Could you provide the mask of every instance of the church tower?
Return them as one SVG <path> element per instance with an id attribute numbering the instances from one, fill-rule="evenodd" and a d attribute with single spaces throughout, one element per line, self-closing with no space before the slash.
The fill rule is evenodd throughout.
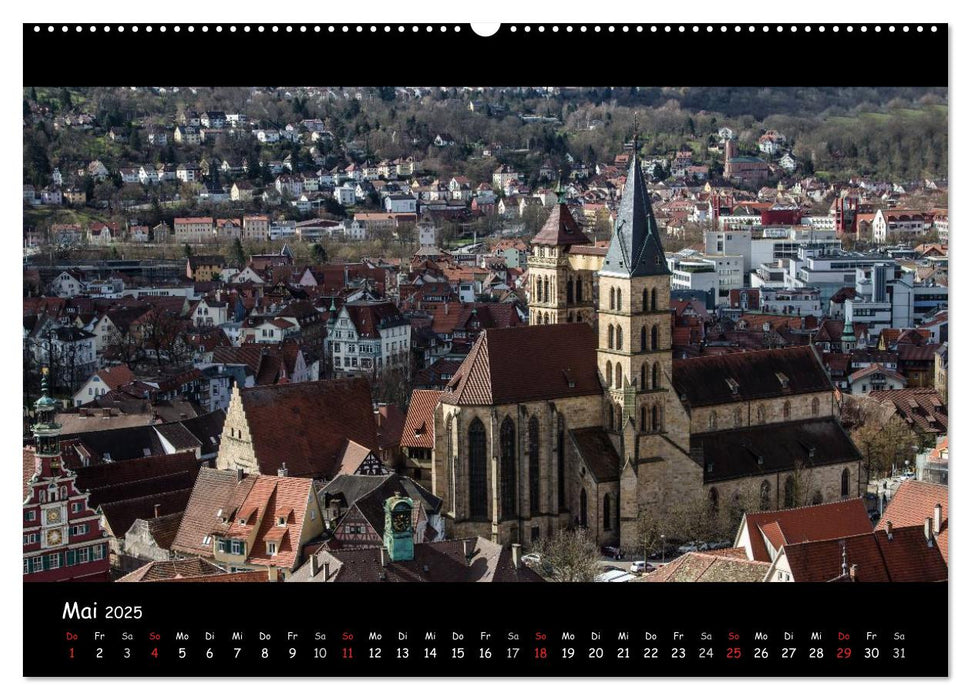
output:
<path id="1" fill-rule="evenodd" d="M 671 368 L 670 275 L 637 152 L 636 132 L 634 148 L 613 235 L 599 275 L 599 336 L 598 363 L 608 398 L 605 424 L 608 430 L 621 435 L 622 461 L 631 458 L 637 460 L 636 447 L 640 435 L 664 432 L 665 406 L 670 387 Z"/>
<path id="2" fill-rule="evenodd" d="M 593 274 L 591 270 L 575 269 L 571 262 L 570 251 L 572 246 L 588 246 L 592 244 L 583 232 L 568 208 L 562 190 L 560 190 L 557 204 L 539 233 L 531 240 L 532 254 L 528 257 L 529 283 L 529 325 L 582 322 L 593 324 L 595 320 L 593 292 Z"/>

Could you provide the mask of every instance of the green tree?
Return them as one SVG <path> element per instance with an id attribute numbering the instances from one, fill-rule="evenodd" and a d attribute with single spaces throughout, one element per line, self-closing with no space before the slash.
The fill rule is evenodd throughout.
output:
<path id="1" fill-rule="evenodd" d="M 184 256 L 188 258 L 189 256 L 190 258 L 193 254 L 193 250 L 191 246 L 187 243 L 184 245 L 183 252 Z"/>
<path id="2" fill-rule="evenodd" d="M 60 106 L 61 110 L 66 111 L 70 110 L 72 107 L 72 101 L 71 94 L 67 87 L 63 87 L 60 92 L 58 99 Z"/>
<path id="3" fill-rule="evenodd" d="M 599 549 L 587 529 L 566 530 L 561 528 L 553 536 L 544 538 L 539 542 L 537 550 L 541 558 L 538 570 L 546 579 L 561 582 L 591 582 L 601 571 Z"/>
<path id="4" fill-rule="evenodd" d="M 311 257 L 316 264 L 325 264 L 329 258 L 326 250 L 322 244 L 317 242 L 312 245 L 310 252 Z"/>
<path id="5" fill-rule="evenodd" d="M 237 268 L 241 269 L 245 266 L 246 260 L 246 254 L 244 250 L 240 239 L 236 237 L 231 244 L 228 259 L 235 264 Z"/>

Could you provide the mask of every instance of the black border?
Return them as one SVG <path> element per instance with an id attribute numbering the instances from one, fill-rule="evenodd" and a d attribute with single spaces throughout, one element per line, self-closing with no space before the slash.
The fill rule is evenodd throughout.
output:
<path id="1" fill-rule="evenodd" d="M 328 85 L 335 74 L 348 85 L 398 84 L 463 86 L 529 85 L 786 86 L 892 86 L 939 87 L 948 85 L 948 24 L 766 24 L 761 22 L 730 24 L 542 24 L 504 25 L 491 37 L 479 37 L 468 24 L 275 23 L 257 24 L 24 24 L 24 85 L 278 85 Z M 54 70 L 48 61 L 31 61 L 32 55 L 61 56 Z"/>

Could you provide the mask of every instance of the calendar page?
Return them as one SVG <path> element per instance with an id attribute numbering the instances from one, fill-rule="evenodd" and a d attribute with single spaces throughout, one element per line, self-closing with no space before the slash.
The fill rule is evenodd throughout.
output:
<path id="1" fill-rule="evenodd" d="M 23 578 L 25 650 L 24 677 L 944 677 L 948 675 L 948 26 L 944 24 L 505 24 L 491 32 L 465 24 L 367 24 L 24 24 L 24 48 L 58 47 L 58 70 L 25 58 L 23 89 Z"/>

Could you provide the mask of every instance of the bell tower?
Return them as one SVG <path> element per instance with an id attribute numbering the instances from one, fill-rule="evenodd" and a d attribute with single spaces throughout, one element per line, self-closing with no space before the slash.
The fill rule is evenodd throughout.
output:
<path id="1" fill-rule="evenodd" d="M 665 406 L 670 389 L 671 366 L 670 275 L 637 152 L 636 121 L 633 151 L 612 238 L 599 275 L 599 334 L 598 363 L 608 399 L 607 429 L 621 434 L 624 454 L 634 453 L 639 435 L 664 432 Z"/>
<path id="2" fill-rule="evenodd" d="M 527 262 L 529 273 L 529 325 L 582 322 L 593 324 L 595 320 L 593 292 L 593 274 L 591 270 L 578 269 L 571 263 L 571 246 L 588 246 L 592 244 L 583 232 L 568 208 L 562 188 L 558 188 L 558 201 L 541 230 L 531 241 L 531 253 Z"/>

